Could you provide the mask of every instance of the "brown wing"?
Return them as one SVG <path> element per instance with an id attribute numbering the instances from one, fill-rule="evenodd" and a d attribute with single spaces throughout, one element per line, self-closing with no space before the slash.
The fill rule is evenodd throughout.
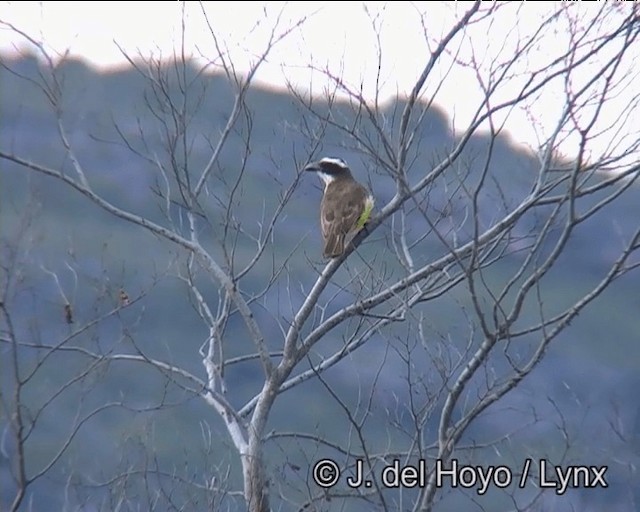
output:
<path id="1" fill-rule="evenodd" d="M 344 252 L 345 236 L 354 229 L 362 212 L 365 201 L 368 194 L 365 188 L 356 183 L 349 184 L 342 183 L 324 195 L 321 208 L 321 225 L 324 242 L 324 257 L 337 257 Z M 329 188 L 334 187 L 336 183 L 330 183 Z"/>

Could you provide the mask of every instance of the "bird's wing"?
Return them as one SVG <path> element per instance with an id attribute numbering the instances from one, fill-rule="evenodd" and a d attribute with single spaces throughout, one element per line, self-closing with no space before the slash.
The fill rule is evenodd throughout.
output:
<path id="1" fill-rule="evenodd" d="M 342 202 L 341 221 L 341 230 L 346 233 L 353 231 L 356 228 L 361 215 L 365 207 L 366 200 L 368 193 L 364 187 L 358 184 L 355 195 L 352 190 L 352 192 L 349 199 L 345 198 Z"/>
<path id="2" fill-rule="evenodd" d="M 364 187 L 358 185 L 355 195 L 353 189 L 339 196 L 339 201 L 330 208 L 322 208 L 321 223 L 322 233 L 325 240 L 333 233 L 347 234 L 355 228 L 362 213 L 368 193 Z"/>

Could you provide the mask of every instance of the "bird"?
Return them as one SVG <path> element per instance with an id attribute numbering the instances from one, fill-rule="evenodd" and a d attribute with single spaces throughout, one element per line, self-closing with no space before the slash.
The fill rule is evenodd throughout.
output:
<path id="1" fill-rule="evenodd" d="M 67 302 L 64 306 L 64 313 L 65 319 L 67 324 L 71 324 L 74 322 L 73 315 L 73 310 L 71 304 Z"/>
<path id="2" fill-rule="evenodd" d="M 120 288 L 119 293 L 119 297 L 120 305 L 123 307 L 127 306 L 130 304 L 130 300 L 128 295 L 124 289 L 125 288 Z"/>
<path id="3" fill-rule="evenodd" d="M 307 171 L 316 172 L 323 182 L 325 187 L 321 202 L 320 221 L 324 244 L 323 253 L 324 258 L 336 258 L 342 255 L 348 242 L 361 230 L 370 218 L 374 203 L 374 198 L 368 190 L 354 179 L 350 169 L 344 160 L 334 157 L 325 157 L 309 164 L 303 169 Z"/>

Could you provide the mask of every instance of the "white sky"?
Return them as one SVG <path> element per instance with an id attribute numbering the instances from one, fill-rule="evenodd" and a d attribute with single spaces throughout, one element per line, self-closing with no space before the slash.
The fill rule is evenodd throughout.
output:
<path id="1" fill-rule="evenodd" d="M 470 3 L 436 2 L 289 2 L 280 19 L 278 34 L 300 18 L 309 16 L 303 26 L 279 43 L 257 77 L 262 82 L 282 87 L 286 78 L 300 87 L 311 87 L 318 94 L 327 86 L 321 75 L 310 71 L 309 65 L 329 69 L 350 84 L 362 84 L 365 95 L 371 99 L 377 87 L 385 98 L 407 94 L 426 63 L 430 51 L 426 38 L 434 41 L 447 32 L 460 14 L 470 7 Z M 130 54 L 154 52 L 169 57 L 180 43 L 182 2 L 124 2 L 0 2 L 0 20 L 8 22 L 44 44 L 47 49 L 60 53 L 69 48 L 71 55 L 80 56 L 101 67 L 121 65 L 124 61 L 118 45 Z M 205 6 L 211 24 L 238 67 L 246 68 L 264 48 L 284 2 L 207 2 Z M 461 45 L 461 56 L 468 61 L 472 49 L 484 69 L 492 62 L 509 60 L 518 41 L 538 27 L 541 17 L 548 16 L 558 6 L 547 2 L 520 4 L 516 2 L 502 6 L 494 17 L 466 31 L 468 37 Z M 435 93 L 435 102 L 446 109 L 457 130 L 465 127 L 482 98 L 474 73 L 464 66 L 456 65 L 447 56 L 436 70 L 427 87 L 428 98 Z M 506 125 L 516 140 L 535 148 L 553 128 L 564 100 L 561 85 L 545 87 L 544 95 L 522 108 L 510 112 Z M 197 2 L 187 4 L 187 46 L 194 54 L 214 55 L 212 38 Z M 518 82 L 518 74 L 527 72 L 524 66 L 541 67 L 568 44 L 568 35 L 556 27 L 548 32 L 526 61 L 514 70 L 514 83 Z M 0 26 L 0 53 L 28 47 L 16 32 Z M 634 87 L 631 97 L 640 96 L 640 78 L 628 59 L 627 87 Z M 622 101 L 608 107 L 612 120 L 621 119 L 621 111 L 629 105 Z M 581 4 L 579 14 L 592 17 L 602 6 Z M 380 35 L 380 80 L 377 79 L 379 53 L 373 19 Z M 565 153 L 573 153 L 575 141 L 570 137 L 563 147 Z M 626 133 L 640 122 L 640 116 L 627 122 Z M 495 98 L 506 98 L 514 91 L 505 89 Z M 640 50 L 630 50 L 639 58 Z M 538 125 L 534 131 L 532 117 Z M 444 87 L 438 86 L 444 77 Z"/>

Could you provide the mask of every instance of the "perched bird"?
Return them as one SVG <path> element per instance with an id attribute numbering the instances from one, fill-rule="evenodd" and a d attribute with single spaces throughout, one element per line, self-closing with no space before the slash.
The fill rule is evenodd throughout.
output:
<path id="1" fill-rule="evenodd" d="M 119 292 L 119 298 L 120 304 L 122 307 L 127 306 L 130 304 L 130 300 L 128 295 L 125 290 L 122 287 Z"/>
<path id="2" fill-rule="evenodd" d="M 354 179 L 347 164 L 341 158 L 325 157 L 306 166 L 304 170 L 316 172 L 323 181 L 325 186 L 323 197 L 321 202 L 320 223 L 324 242 L 323 257 L 328 258 L 335 258 L 343 254 L 345 247 L 369 219 L 374 203 L 374 199 L 367 189 Z"/>
<path id="3" fill-rule="evenodd" d="M 67 302 L 64 306 L 64 312 L 65 320 L 67 324 L 71 324 L 74 322 L 73 317 L 73 311 L 72 306 L 68 303 Z"/>

